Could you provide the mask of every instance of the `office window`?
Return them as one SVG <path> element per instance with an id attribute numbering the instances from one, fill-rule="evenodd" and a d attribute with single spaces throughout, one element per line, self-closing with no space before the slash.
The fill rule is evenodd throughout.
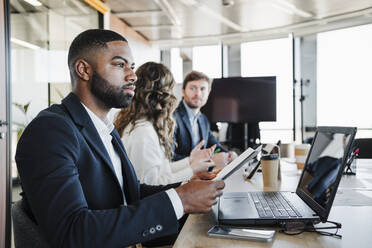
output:
<path id="1" fill-rule="evenodd" d="M 171 61 L 170 59 L 171 64 L 170 69 L 177 84 L 178 82 L 179 84 L 183 82 L 183 61 L 181 56 L 180 55 L 180 49 L 178 48 L 172 48 L 170 52 L 171 52 Z"/>
<path id="2" fill-rule="evenodd" d="M 371 82 L 372 74 L 371 66 L 372 50 L 372 25 L 364 25 L 356 27 L 321 33 L 317 36 L 317 90 L 317 125 L 326 125 L 357 126 L 359 129 L 356 137 L 372 137 L 372 116 L 371 112 L 372 100 L 372 86 Z"/>
<path id="3" fill-rule="evenodd" d="M 222 73 L 221 66 L 221 46 L 219 45 L 215 45 L 211 46 L 207 46 L 193 47 L 192 56 L 192 69 L 198 71 L 205 73 L 208 77 L 213 78 L 221 78 Z"/>
<path id="4" fill-rule="evenodd" d="M 280 39 L 243 43 L 241 45 L 241 73 L 242 77 L 264 76 L 276 76 L 277 83 L 276 87 L 277 95 L 277 122 L 260 122 L 261 138 L 261 142 L 268 143 L 273 143 L 279 140 L 286 143 L 293 141 L 293 99 L 292 95 L 293 85 L 293 79 L 292 72 L 293 68 L 292 59 L 292 38 L 284 38 Z M 265 104 L 263 99 L 261 104 Z"/>

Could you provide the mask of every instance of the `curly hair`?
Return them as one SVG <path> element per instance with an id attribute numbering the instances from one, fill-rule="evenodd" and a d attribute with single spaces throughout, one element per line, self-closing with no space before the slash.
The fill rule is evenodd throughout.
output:
<path id="1" fill-rule="evenodd" d="M 145 119 L 151 122 L 159 138 L 160 143 L 164 148 L 166 157 L 170 160 L 172 159 L 172 144 L 174 143 L 173 136 L 175 123 L 172 116 L 176 105 L 176 98 L 172 91 L 175 84 L 174 78 L 168 68 L 162 64 L 151 62 L 147 62 L 138 68 L 136 72 L 137 77 L 135 94 L 131 106 L 120 111 L 114 123 L 115 126 L 121 136 L 123 136 L 124 129 L 130 124 L 133 124 L 129 132 L 132 132 L 138 120 Z"/>

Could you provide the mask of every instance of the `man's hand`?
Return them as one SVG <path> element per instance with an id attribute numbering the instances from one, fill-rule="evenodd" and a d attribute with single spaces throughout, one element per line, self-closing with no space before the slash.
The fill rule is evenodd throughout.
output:
<path id="1" fill-rule="evenodd" d="M 233 151 L 229 152 L 228 153 L 227 160 L 227 164 L 228 164 L 234 160 L 234 159 L 238 157 L 238 155 Z"/>
<path id="2" fill-rule="evenodd" d="M 214 170 L 210 172 L 204 171 L 206 172 L 199 172 L 195 173 L 191 179 L 192 180 L 211 180 L 217 176 L 217 174 L 222 170 L 220 169 L 212 169 Z"/>
<path id="3" fill-rule="evenodd" d="M 222 168 L 226 166 L 228 162 L 228 153 L 224 152 L 220 152 L 218 153 L 214 155 L 213 154 L 212 160 L 213 160 L 216 167 L 217 168 Z"/>
<path id="4" fill-rule="evenodd" d="M 222 191 L 225 186 L 224 180 L 211 181 L 201 180 L 191 180 L 190 182 L 183 185 L 177 188 L 176 189 L 176 193 L 177 192 L 182 202 L 184 209 L 184 213 L 206 213 L 210 211 L 212 206 L 218 202 L 216 198 L 222 195 Z"/>
<path id="5" fill-rule="evenodd" d="M 224 167 L 231 162 L 236 158 L 239 156 L 234 152 L 232 151 L 227 153 L 226 152 L 222 152 L 215 154 L 212 158 L 216 166 L 216 168 L 222 168 Z"/>

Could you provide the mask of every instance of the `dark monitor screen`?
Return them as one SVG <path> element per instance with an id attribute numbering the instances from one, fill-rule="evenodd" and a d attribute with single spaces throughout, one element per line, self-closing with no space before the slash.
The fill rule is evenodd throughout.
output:
<path id="1" fill-rule="evenodd" d="M 209 121 L 214 122 L 247 123 L 266 121 L 276 121 L 276 77 L 232 77 L 228 78 L 214 79 L 211 92 L 208 101 L 201 111 L 208 117 Z"/>

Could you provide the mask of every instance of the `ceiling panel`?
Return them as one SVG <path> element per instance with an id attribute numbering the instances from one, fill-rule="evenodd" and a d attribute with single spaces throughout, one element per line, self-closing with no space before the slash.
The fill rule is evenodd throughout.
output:
<path id="1" fill-rule="evenodd" d="M 304 24 L 330 17 L 367 9 L 372 7 L 372 0 L 286 0 L 235 0 L 233 5 L 228 7 L 222 6 L 222 0 L 112 0 L 105 2 L 112 8 L 113 12 L 119 13 L 123 12 L 144 11 L 156 10 L 157 12 L 162 11 L 163 15 L 133 16 L 122 19 L 135 29 L 138 25 L 142 34 L 151 41 L 166 40 L 174 40 L 213 36 L 223 36 L 242 33 L 257 32 L 264 30 L 271 30 L 300 24 Z M 143 30 L 143 26 L 152 26 L 151 30 Z M 175 17 L 177 24 L 172 16 L 172 12 Z"/>
<path id="2" fill-rule="evenodd" d="M 319 0 L 308 0 L 304 1 L 300 0 L 293 1 L 293 3 L 315 14 L 315 18 L 322 18 L 352 12 L 372 7 L 372 0 L 323 0 L 325 1 Z"/>
<path id="3" fill-rule="evenodd" d="M 292 32 L 295 36 L 301 34 L 312 33 L 368 23 L 372 23 L 372 0 L 233 0 L 234 4 L 228 7 L 222 5 L 222 0 L 106 0 L 105 4 L 109 6 L 114 14 L 115 14 L 151 42 L 162 45 L 176 43 L 181 45 L 185 42 L 195 42 L 211 40 L 215 42 L 222 41 L 226 43 L 230 42 L 259 39 L 263 37 L 273 37 L 277 35 L 286 35 Z M 21 0 L 10 0 L 12 12 L 36 12 L 51 9 L 66 16 L 81 15 L 79 5 L 86 5 L 83 0 L 40 0 L 43 4 L 43 9 L 33 7 Z"/>
<path id="4" fill-rule="evenodd" d="M 159 16 L 155 15 L 153 16 L 147 16 L 131 17 L 125 18 L 125 22 L 130 24 L 132 26 L 145 26 L 164 25 L 169 25 L 173 23 L 165 16 Z"/>
<path id="5" fill-rule="evenodd" d="M 152 0 L 108 0 L 104 2 L 115 12 L 139 11 L 148 10 L 154 10 L 159 9 L 158 5 Z"/>
<path id="6" fill-rule="evenodd" d="M 174 31 L 171 29 L 161 29 L 159 30 L 144 30 L 140 31 L 141 34 L 146 37 L 152 37 L 158 40 L 162 39 L 162 37 L 166 37 L 175 36 Z"/>

